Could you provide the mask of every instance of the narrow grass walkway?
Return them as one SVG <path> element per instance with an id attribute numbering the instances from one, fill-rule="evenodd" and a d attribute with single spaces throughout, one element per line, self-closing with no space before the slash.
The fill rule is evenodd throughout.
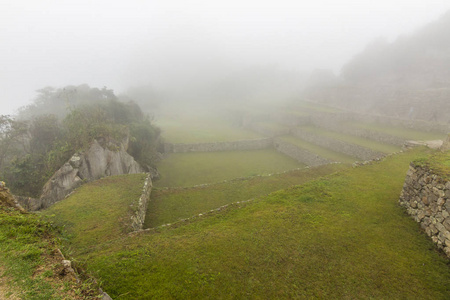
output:
<path id="1" fill-rule="evenodd" d="M 69 243 L 79 254 L 76 259 L 85 262 L 89 270 L 98 276 L 107 292 L 115 299 L 269 299 L 284 298 L 359 299 L 450 299 L 450 271 L 447 258 L 437 251 L 432 243 L 398 204 L 398 199 L 410 161 L 425 156 L 425 152 L 416 150 L 390 157 L 379 163 L 348 169 L 333 175 L 271 194 L 250 203 L 233 206 L 204 218 L 198 218 L 182 226 L 170 227 L 132 236 L 98 238 L 94 246 L 84 250 L 82 244 Z"/>

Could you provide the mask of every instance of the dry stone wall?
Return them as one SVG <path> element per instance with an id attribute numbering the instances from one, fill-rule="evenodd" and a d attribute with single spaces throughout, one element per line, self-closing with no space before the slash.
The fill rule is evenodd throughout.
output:
<path id="1" fill-rule="evenodd" d="M 186 144 L 178 144 L 164 143 L 164 153 L 176 153 L 199 152 L 231 151 L 252 150 L 266 149 L 272 147 L 273 142 L 271 138 L 266 138 L 262 139 L 258 139 L 244 140 L 225 142 L 198 143 Z"/>
<path id="2" fill-rule="evenodd" d="M 405 207 L 407 211 L 420 225 L 437 246 L 445 252 L 448 257 L 450 257 L 450 181 L 444 179 L 440 176 L 435 174 L 426 168 L 418 166 L 412 163 L 407 173 L 405 181 L 399 202 L 401 206 Z"/>
<path id="3" fill-rule="evenodd" d="M 293 135 L 313 144 L 318 145 L 331 150 L 335 151 L 358 158 L 362 160 L 370 160 L 378 158 L 384 156 L 384 154 L 361 146 L 337 140 L 327 137 L 321 136 L 299 129 L 293 129 Z"/>
<path id="4" fill-rule="evenodd" d="M 130 205 L 131 216 L 130 219 L 131 223 L 130 226 L 133 231 L 137 231 L 142 230 L 146 215 L 148 203 L 150 198 L 150 196 L 152 189 L 152 184 L 151 175 L 149 172 L 146 177 L 140 198 Z"/>

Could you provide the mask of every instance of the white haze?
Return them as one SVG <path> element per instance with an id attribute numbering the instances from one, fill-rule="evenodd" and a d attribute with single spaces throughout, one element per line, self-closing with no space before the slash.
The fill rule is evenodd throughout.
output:
<path id="1" fill-rule="evenodd" d="M 71 84 L 75 85 L 86 83 L 94 87 L 108 87 L 119 93 L 131 86 L 143 84 L 163 89 L 175 89 L 188 86 L 194 89 L 228 78 L 238 71 L 256 67 L 279 69 L 302 73 L 318 68 L 332 69 L 337 74 L 343 64 L 375 38 L 385 35 L 390 41 L 402 34 L 407 34 L 442 15 L 450 8 L 449 0 L 400 0 L 348 0 L 336 1 L 326 0 L 304 1 L 284 0 L 264 1 L 228 0 L 212 1 L 166 0 L 162 1 L 114 0 L 104 1 L 80 0 L 76 1 L 56 0 L 5 0 L 0 3 L 0 114 L 11 114 L 20 106 L 28 104 L 35 95 L 35 90 L 48 86 L 60 87 Z"/>

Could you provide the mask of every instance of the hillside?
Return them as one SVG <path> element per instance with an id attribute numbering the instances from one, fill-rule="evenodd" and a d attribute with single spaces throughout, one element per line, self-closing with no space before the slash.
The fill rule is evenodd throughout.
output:
<path id="1" fill-rule="evenodd" d="M 69 226 L 67 231 L 75 236 L 66 243 L 78 260 L 85 262 L 87 269 L 98 277 L 104 288 L 113 298 L 126 299 L 164 298 L 169 299 L 227 299 L 243 297 L 282 298 L 371 298 L 448 299 L 450 295 L 448 284 L 450 276 L 447 260 L 420 231 L 418 225 L 404 213 L 397 203 L 409 161 L 425 156 L 429 150 L 417 149 L 389 157 L 378 163 L 348 169 L 244 203 L 236 203 L 220 210 L 185 222 L 131 235 L 122 234 L 104 237 L 94 236 L 88 230 L 78 231 L 80 227 Z M 53 212 L 67 224 L 77 223 L 77 215 L 69 213 L 68 202 L 75 196 L 57 204 Z M 109 203 L 110 197 L 96 197 L 97 202 Z M 84 222 L 100 217 L 95 213 L 91 213 Z M 107 187 L 107 181 L 97 181 L 96 185 Z M 102 222 L 98 222 L 96 230 L 102 230 Z"/>
<path id="2" fill-rule="evenodd" d="M 450 120 L 450 75 L 449 70 L 450 62 L 450 12 L 448 12 L 439 19 L 422 27 L 411 34 L 398 37 L 395 41 L 389 42 L 385 39 L 379 38 L 368 45 L 343 66 L 340 77 L 333 82 L 320 86 L 310 87 L 305 94 L 310 98 L 320 102 L 327 103 L 340 107 L 375 114 L 385 114 L 407 119 L 418 119 L 447 124 Z"/>

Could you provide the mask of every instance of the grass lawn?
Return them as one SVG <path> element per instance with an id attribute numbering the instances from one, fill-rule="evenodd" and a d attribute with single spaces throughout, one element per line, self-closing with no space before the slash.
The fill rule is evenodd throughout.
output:
<path id="1" fill-rule="evenodd" d="M 175 153 L 171 154 L 159 163 L 158 168 L 161 175 L 161 179 L 154 182 L 154 186 L 159 187 L 167 187 L 190 186 L 208 183 L 213 183 L 240 177 L 246 177 L 258 175 L 265 175 L 303 167 L 304 165 L 291 158 L 281 154 L 273 150 L 257 150 L 253 151 L 210 152 Z"/>
<path id="2" fill-rule="evenodd" d="M 52 225 L 35 214 L 22 214 L 18 211 L 0 204 L 0 299 L 24 299 L 28 300 L 59 299 L 94 299 L 98 292 L 93 289 L 92 281 L 86 280 L 79 284 L 68 276 L 64 276 L 60 274 L 63 269 L 61 257 L 56 252 L 59 246 L 58 233 Z"/>
<path id="3" fill-rule="evenodd" d="M 446 135 L 442 133 L 431 132 L 419 131 L 417 130 L 398 127 L 386 126 L 381 124 L 373 123 L 351 122 L 346 122 L 344 125 L 359 128 L 366 129 L 383 133 L 398 137 L 403 138 L 407 140 L 416 140 L 420 141 L 433 140 L 440 140 L 445 139 Z"/>
<path id="4" fill-rule="evenodd" d="M 72 238 L 73 242 L 77 244 L 77 247 L 83 248 L 91 245 L 95 245 L 97 240 L 110 239 L 130 231 L 128 227 L 129 205 L 134 201 L 140 197 L 146 176 L 145 174 L 133 174 L 131 175 L 111 176 L 84 185 L 79 188 L 68 198 L 55 204 L 48 209 L 41 212 L 47 216 L 54 216 L 53 219 L 57 225 L 64 226 L 69 232 L 75 234 Z"/>
<path id="5" fill-rule="evenodd" d="M 157 121 L 154 123 L 162 129 L 162 135 L 166 142 L 175 143 L 195 143 L 210 142 L 233 141 L 237 140 L 261 138 L 262 136 L 252 131 L 233 126 L 226 121 L 219 118 L 209 118 L 205 117 L 191 118 L 181 115 L 177 117 L 167 117 Z"/>
<path id="6" fill-rule="evenodd" d="M 372 150 L 384 153 L 393 153 L 398 151 L 402 148 L 396 146 L 385 144 L 368 139 L 340 133 L 335 132 L 326 130 L 321 128 L 309 126 L 301 126 L 300 129 L 322 136 L 336 139 L 342 141 L 362 146 L 368 148 L 372 149 Z"/>
<path id="7" fill-rule="evenodd" d="M 338 162 L 347 163 L 352 163 L 358 160 L 358 158 L 352 157 L 339 152 L 336 152 L 326 148 L 313 144 L 292 136 L 285 136 L 281 138 L 282 140 L 297 146 L 298 147 L 309 151 L 329 160 Z"/>
<path id="8" fill-rule="evenodd" d="M 88 231 L 76 240 L 67 241 L 67 245 L 77 250 L 77 260 L 85 261 L 88 269 L 98 277 L 106 291 L 115 299 L 273 299 L 280 298 L 369 299 L 450 299 L 450 275 L 449 260 L 436 250 L 435 246 L 398 204 L 398 199 L 410 161 L 426 156 L 426 150 L 416 150 L 388 157 L 382 162 L 355 168 L 348 168 L 334 174 L 264 196 L 252 202 L 233 205 L 219 212 L 178 225 L 135 235 L 104 236 L 93 242 Z M 77 215 L 68 213 L 66 222 L 73 222 Z M 89 241 L 89 247 L 83 240 Z"/>
<path id="9" fill-rule="evenodd" d="M 342 164 L 331 164 L 310 169 L 295 170 L 270 176 L 260 176 L 243 179 L 229 181 L 206 186 L 196 187 L 185 189 L 176 188 L 172 189 L 153 189 L 149 204 L 144 227 L 149 228 L 169 223 L 172 223 L 184 218 L 188 218 L 197 215 L 233 202 L 243 201 L 271 193 L 271 192 L 309 181 L 319 177 L 349 167 Z"/>

